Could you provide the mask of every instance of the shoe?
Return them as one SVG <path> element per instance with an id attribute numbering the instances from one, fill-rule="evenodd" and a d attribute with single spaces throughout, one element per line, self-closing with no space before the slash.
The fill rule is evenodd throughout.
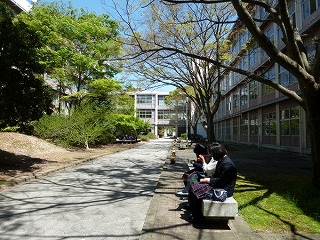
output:
<path id="1" fill-rule="evenodd" d="M 185 197 L 189 195 L 189 194 L 182 191 L 178 191 L 177 193 L 176 191 L 176 196 L 183 197 Z"/>
<path id="2" fill-rule="evenodd" d="M 190 204 L 186 204 L 186 205 L 182 207 L 183 209 L 188 210 L 192 210 L 192 206 Z"/>
<path id="3" fill-rule="evenodd" d="M 188 222 L 190 222 L 192 224 L 201 224 L 205 223 L 205 219 L 202 217 L 196 217 L 191 214 L 191 215 L 188 220 Z"/>

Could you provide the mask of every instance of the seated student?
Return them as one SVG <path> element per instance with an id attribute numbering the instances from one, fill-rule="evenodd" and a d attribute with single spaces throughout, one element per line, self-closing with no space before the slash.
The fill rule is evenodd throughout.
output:
<path id="1" fill-rule="evenodd" d="M 233 161 L 227 156 L 227 152 L 225 148 L 221 145 L 215 145 L 211 146 L 209 151 L 212 157 L 217 160 L 217 164 L 215 172 L 211 177 L 206 177 L 199 179 L 200 183 L 208 183 L 211 187 L 216 188 L 221 188 L 227 191 L 227 197 L 231 197 L 233 194 L 236 182 L 237 174 L 237 170 L 235 165 Z M 196 195 L 190 190 L 188 200 L 192 210 L 191 221 L 194 222 L 201 222 L 204 218 L 202 214 L 201 207 L 201 199 L 198 199 Z"/>
<path id="2" fill-rule="evenodd" d="M 198 157 L 200 155 L 204 155 L 208 154 L 207 152 L 207 148 L 203 145 L 198 143 L 195 145 L 193 152 L 197 155 L 195 156 Z"/>
<path id="3" fill-rule="evenodd" d="M 197 155 L 197 159 L 196 163 L 193 164 L 194 168 L 194 170 L 188 172 L 187 179 L 184 179 L 185 188 L 181 191 L 176 192 L 176 195 L 180 197 L 187 196 L 189 195 L 189 192 L 191 188 L 191 184 L 195 183 L 193 182 L 198 182 L 200 177 L 209 176 L 211 176 L 215 171 L 216 166 L 218 162 L 214 160 L 210 154 L 208 154 L 208 148 L 209 150 L 211 145 L 208 145 L 206 151 L 207 151 L 205 156 L 201 154 Z M 192 175 L 192 176 L 189 175 L 193 174 Z"/>
<path id="4" fill-rule="evenodd" d="M 206 147 L 201 144 L 196 144 L 196 146 L 195 146 L 193 151 L 196 155 L 197 160 L 193 160 L 191 163 L 193 164 L 194 170 L 194 171 L 198 171 L 202 172 L 202 167 L 203 163 L 200 161 L 199 160 L 199 156 L 201 155 L 205 156 L 209 156 L 208 154 L 207 147 Z"/>

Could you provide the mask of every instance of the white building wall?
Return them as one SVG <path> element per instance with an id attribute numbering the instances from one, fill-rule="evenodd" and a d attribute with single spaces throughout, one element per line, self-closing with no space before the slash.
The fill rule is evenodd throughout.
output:
<path id="1" fill-rule="evenodd" d="M 164 119 L 158 119 L 158 110 L 164 110 L 171 109 L 167 106 L 159 106 L 158 102 L 159 98 L 159 96 L 168 96 L 170 92 L 166 92 L 146 91 L 142 91 L 140 92 L 136 92 L 131 94 L 135 99 L 134 104 L 135 102 L 135 108 L 137 113 L 140 110 L 151 110 L 152 112 L 152 117 L 150 118 L 140 118 L 143 120 L 150 123 L 151 125 L 151 132 L 155 134 L 157 137 L 159 134 L 159 127 L 162 126 L 171 126 L 170 120 Z M 137 101 L 139 94 L 140 96 L 145 95 L 153 96 L 152 97 L 152 102 L 150 103 L 138 103 Z M 164 135 L 167 135 L 167 132 L 165 131 Z"/>
<path id="2" fill-rule="evenodd" d="M 31 4 L 37 2 L 37 0 L 27 1 L 29 0 L 0 0 L 1 1 L 7 3 L 14 11 L 18 13 L 23 11 L 26 12 L 30 11 L 33 5 Z"/>

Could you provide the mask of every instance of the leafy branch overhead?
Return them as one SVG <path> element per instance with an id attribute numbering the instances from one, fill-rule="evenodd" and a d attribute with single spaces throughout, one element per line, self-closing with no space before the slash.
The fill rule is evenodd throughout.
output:
<path id="1" fill-rule="evenodd" d="M 306 113 L 312 150 L 313 168 L 313 182 L 316 186 L 320 187 L 320 125 L 320 113 L 317 108 L 320 101 L 320 54 L 319 35 L 316 29 L 317 22 L 310 22 L 310 32 L 302 32 L 302 18 L 296 18 L 295 10 L 301 14 L 302 6 L 292 1 L 214 0 L 164 0 L 160 1 L 146 0 L 144 4 L 144 10 L 151 13 L 150 21 L 135 28 L 138 24 L 133 24 L 130 17 L 123 15 L 122 20 L 127 26 L 126 31 L 128 51 L 124 58 L 135 59 L 145 71 L 141 71 L 145 77 L 155 82 L 166 82 L 178 88 L 188 84 L 176 77 L 188 73 L 180 68 L 184 65 L 182 59 L 189 59 L 188 63 L 203 62 L 212 70 L 216 69 L 213 74 L 218 86 L 221 81 L 221 74 L 235 73 L 239 76 L 237 84 L 246 84 L 254 80 L 273 88 L 301 107 Z M 212 9 L 224 5 L 230 7 L 230 12 L 236 13 L 225 21 L 221 29 L 229 29 L 229 35 L 218 35 L 221 39 L 233 41 L 237 40 L 237 36 L 241 36 L 241 30 L 249 34 L 238 52 L 231 54 L 229 60 L 227 55 L 217 50 L 216 46 L 224 46 L 218 38 L 210 38 L 214 28 L 224 22 L 217 20 L 211 21 L 201 9 Z M 295 91 L 280 80 L 276 81 L 269 77 L 269 70 L 282 68 L 294 77 L 300 89 Z M 252 52 L 259 51 L 267 59 L 261 68 L 252 70 L 241 65 L 239 61 Z M 314 18 L 317 13 L 316 9 L 311 9 L 307 18 Z M 268 29 L 278 32 L 279 39 L 275 39 L 274 35 L 269 35 Z M 212 92 L 219 94 L 212 99 L 217 99 L 222 92 L 211 87 Z M 199 78 L 194 78 L 204 90 L 206 89 Z M 219 55 L 207 55 L 211 48 Z M 220 12 L 216 12 L 210 16 L 219 16 Z M 206 45 L 210 42 L 216 42 L 217 44 Z M 178 9 L 184 11 L 179 16 Z M 166 64 L 169 58 L 172 65 Z M 189 10 L 192 14 L 186 13 L 185 9 Z M 230 20 L 237 21 L 232 25 Z M 189 34 L 185 33 L 192 28 Z M 204 99 L 200 92 L 199 97 Z M 154 12 L 155 8 L 160 10 Z"/>
<path id="2" fill-rule="evenodd" d="M 119 72 L 119 68 L 114 65 L 107 64 L 110 57 L 118 56 L 120 49 L 120 44 L 116 41 L 119 36 L 119 27 L 117 22 L 109 19 L 109 15 L 98 15 L 82 10 L 77 10 L 67 5 L 55 3 L 43 4 L 36 7 L 31 12 L 19 15 L 19 19 L 23 21 L 31 28 L 38 32 L 42 41 L 44 42 L 44 47 L 40 49 L 41 62 L 52 79 L 57 80 L 63 89 L 68 89 L 72 91 L 79 91 L 85 88 L 88 84 L 96 79 L 108 77 L 112 77 Z"/>

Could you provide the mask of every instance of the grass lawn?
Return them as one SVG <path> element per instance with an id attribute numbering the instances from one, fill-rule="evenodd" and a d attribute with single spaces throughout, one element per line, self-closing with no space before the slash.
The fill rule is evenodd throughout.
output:
<path id="1" fill-rule="evenodd" d="M 267 177 L 254 176 L 238 176 L 237 183 L 234 196 L 239 205 L 239 213 L 253 230 L 261 232 L 289 232 L 312 233 L 320 233 L 320 191 L 311 185 L 311 181 L 309 177 L 295 176 Z"/>

